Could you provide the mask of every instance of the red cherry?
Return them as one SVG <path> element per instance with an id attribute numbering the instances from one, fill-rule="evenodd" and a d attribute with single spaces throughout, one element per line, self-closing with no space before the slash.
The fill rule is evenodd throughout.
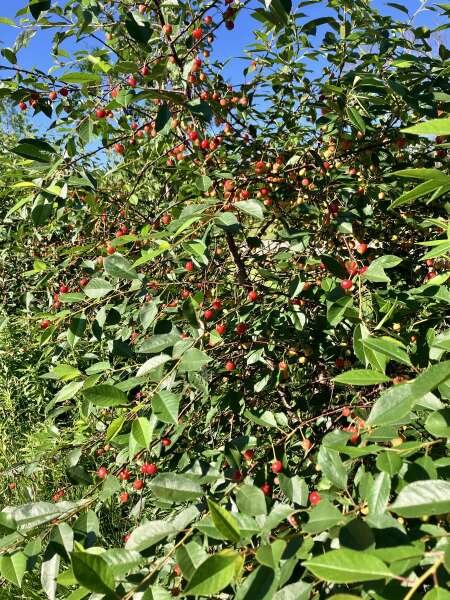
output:
<path id="1" fill-rule="evenodd" d="M 332 166 L 328 161 L 324 161 L 323 163 L 323 167 L 326 171 L 327 170 L 331 169 L 331 165 Z"/>
<path id="2" fill-rule="evenodd" d="M 164 447 L 169 447 L 171 444 L 172 443 L 170 439 L 165 437 L 166 438 L 162 438 L 161 442 Z"/>
<path id="3" fill-rule="evenodd" d="M 239 335 L 243 335 L 246 333 L 247 329 L 247 325 L 243 323 L 240 323 L 236 325 L 235 330 Z"/>
<path id="4" fill-rule="evenodd" d="M 98 469 L 97 474 L 100 479 L 102 479 L 106 478 L 108 474 L 108 470 L 103 466 Z"/>
<path id="5" fill-rule="evenodd" d="M 306 438 L 302 440 L 301 444 L 304 450 L 307 451 L 312 447 L 312 445 L 311 441 L 307 438 Z"/>
<path id="6" fill-rule="evenodd" d="M 368 245 L 365 243 L 359 243 L 356 247 L 356 251 L 361 255 L 366 253 L 368 249 Z"/>
<path id="7" fill-rule="evenodd" d="M 121 492 L 119 495 L 119 501 L 123 504 L 128 502 L 129 498 L 129 494 L 126 492 Z"/>
<path id="8" fill-rule="evenodd" d="M 233 190 L 234 188 L 234 182 L 231 180 L 225 180 L 223 185 L 224 189 L 224 190 L 229 192 Z"/>
<path id="9" fill-rule="evenodd" d="M 12 482 L 8 483 L 8 488 L 9 490 L 13 490 L 16 489 L 17 486 L 15 482 Z"/>
<path id="10" fill-rule="evenodd" d="M 50 320 L 46 319 L 42 321 L 41 320 L 40 327 L 42 329 L 47 329 L 50 325 Z"/>
<path id="11" fill-rule="evenodd" d="M 51 102 L 55 101 L 57 98 L 57 92 L 55 91 L 51 91 L 48 96 Z"/>
<path id="12" fill-rule="evenodd" d="M 169 225 L 171 221 L 171 216 L 168 214 L 164 214 L 163 216 L 162 214 L 161 221 L 162 221 L 164 225 Z"/>
<path id="13" fill-rule="evenodd" d="M 240 481 L 243 477 L 243 473 L 238 469 L 236 469 L 233 473 L 232 479 L 235 481 Z"/>
<path id="14" fill-rule="evenodd" d="M 352 426 L 350 426 L 343 429 L 343 431 L 347 432 L 352 433 L 350 440 L 351 443 L 356 443 L 360 437 L 359 432 L 356 427 Z"/>
<path id="15" fill-rule="evenodd" d="M 243 455 L 246 461 L 251 461 L 253 458 L 254 454 L 254 450 L 248 449 L 243 452 Z"/>
<path id="16" fill-rule="evenodd" d="M 115 145 L 114 143 L 114 149 L 116 153 L 120 154 L 124 154 L 125 150 L 124 146 L 120 143 L 116 143 Z"/>
<path id="17" fill-rule="evenodd" d="M 188 136 L 191 141 L 196 141 L 198 138 L 198 133 L 196 131 L 193 131 L 189 132 Z"/>
<path id="18" fill-rule="evenodd" d="M 190 271 L 192 271 L 194 267 L 192 261 L 187 261 L 184 266 L 185 270 Z"/>
<path id="19" fill-rule="evenodd" d="M 20 110 L 25 111 L 23 110 L 27 110 L 27 104 L 23 101 L 18 104 L 18 105 L 20 109 Z"/>
<path id="20" fill-rule="evenodd" d="M 268 196 L 269 195 L 269 191 L 268 189 L 264 187 L 259 190 L 261 195 L 264 197 Z"/>
<path id="21" fill-rule="evenodd" d="M 358 274 L 363 274 L 367 271 L 368 267 L 366 266 L 364 266 L 359 269 L 358 270 Z"/>
<path id="22" fill-rule="evenodd" d="M 107 115 L 107 114 L 106 110 L 102 109 L 97 109 L 95 114 L 98 119 L 102 119 L 106 117 Z"/>
<path id="23" fill-rule="evenodd" d="M 248 292 L 247 297 L 250 302 L 254 302 L 257 300 L 258 296 L 257 292 L 253 290 L 252 290 Z"/>
<path id="24" fill-rule="evenodd" d="M 318 492 L 316 491 L 314 491 L 309 494 L 309 501 L 312 506 L 315 506 L 320 502 L 321 498 Z"/>
<path id="25" fill-rule="evenodd" d="M 358 172 L 356 168 L 355 169 L 354 167 L 349 169 L 349 174 L 352 176 L 356 176 Z"/>
<path id="26" fill-rule="evenodd" d="M 301 182 L 302 185 L 306 187 L 307 185 L 308 187 L 310 183 L 309 179 L 305 178 L 303 178 Z"/>
<path id="27" fill-rule="evenodd" d="M 215 299 L 212 304 L 213 308 L 216 310 L 221 310 L 222 306 L 222 303 L 220 299 Z"/>
<path id="28" fill-rule="evenodd" d="M 89 282 L 89 279 L 84 277 L 80 279 L 80 285 L 81 287 L 85 287 Z"/>
<path id="29" fill-rule="evenodd" d="M 59 92 L 61 96 L 66 97 L 68 96 L 69 92 L 68 88 L 64 87 L 60 89 Z"/>
<path id="30" fill-rule="evenodd" d="M 156 464 L 152 463 L 145 463 L 141 466 L 140 470 L 142 474 L 153 475 L 151 476 L 156 475 L 157 471 L 158 473 L 158 468 Z"/>
<path id="31" fill-rule="evenodd" d="M 339 357 L 340 358 L 336 358 L 335 363 L 336 367 L 339 368 L 343 368 L 345 364 L 345 362 L 343 358 Z"/>
<path id="32" fill-rule="evenodd" d="M 278 366 L 279 370 L 282 371 L 286 371 L 288 368 L 288 364 L 286 362 L 282 361 L 281 361 Z"/>
<path id="33" fill-rule="evenodd" d="M 150 72 L 148 67 L 146 66 L 148 65 L 143 65 L 140 69 L 139 71 L 142 77 L 147 77 L 149 73 Z"/>
<path id="34" fill-rule="evenodd" d="M 123 537 L 123 541 L 126 543 L 127 543 L 131 536 L 131 534 L 127 534 Z"/>
<path id="35" fill-rule="evenodd" d="M 116 98 L 117 97 L 119 93 L 119 89 L 117 88 L 113 88 L 111 92 L 111 94 L 112 98 Z"/>
<path id="36" fill-rule="evenodd" d="M 240 196 L 243 200 L 247 200 L 249 198 L 250 194 L 248 190 L 243 190 L 240 192 Z"/>
<path id="37" fill-rule="evenodd" d="M 210 142 L 207 140 L 205 139 L 201 141 L 200 146 L 203 150 L 205 150 L 209 149 L 210 145 Z"/>
<path id="38" fill-rule="evenodd" d="M 349 290 L 353 287 L 353 283 L 352 281 L 348 279 L 343 279 L 340 284 L 341 288 L 345 290 Z"/>
<path id="39" fill-rule="evenodd" d="M 281 461 L 279 460 L 274 460 L 271 466 L 271 469 L 273 473 L 279 473 L 283 470 L 283 466 Z"/>
<path id="40" fill-rule="evenodd" d="M 136 87 L 137 83 L 137 81 L 133 75 L 130 75 L 127 80 L 128 85 L 131 87 Z"/>
<path id="41" fill-rule="evenodd" d="M 191 294 L 189 290 L 182 290 L 181 294 L 183 299 L 185 299 L 189 297 L 190 297 Z"/>
<path id="42" fill-rule="evenodd" d="M 226 330 L 226 326 L 222 324 L 217 324 L 215 327 L 216 330 L 219 335 L 223 335 L 224 334 Z"/>
<path id="43" fill-rule="evenodd" d="M 60 293 L 64 294 L 69 292 L 69 287 L 63 284 L 61 284 L 59 289 Z"/>
<path id="44" fill-rule="evenodd" d="M 164 24 L 162 28 L 163 33 L 167 36 L 169 36 L 172 34 L 173 28 L 171 24 Z"/>
<path id="45" fill-rule="evenodd" d="M 214 316 L 214 311 L 210 309 L 207 309 L 203 314 L 204 320 L 207 321 L 211 320 Z"/>
<path id="46" fill-rule="evenodd" d="M 126 469 L 123 470 L 118 473 L 118 479 L 122 481 L 126 481 L 130 479 L 131 475 L 130 471 Z"/>
<path id="47" fill-rule="evenodd" d="M 107 254 L 111 255 L 115 253 L 115 248 L 109 245 L 108 245 L 106 249 L 107 253 Z"/>
<path id="48" fill-rule="evenodd" d="M 144 481 L 139 479 L 136 479 L 133 483 L 133 489 L 137 491 L 138 491 L 142 489 L 144 485 Z"/>
<path id="49" fill-rule="evenodd" d="M 204 17 L 204 21 L 205 25 L 210 26 L 212 24 L 213 20 L 211 16 L 209 15 L 208 15 Z"/>
<path id="50" fill-rule="evenodd" d="M 233 371 L 235 368 L 235 364 L 231 361 L 227 361 L 225 365 L 225 370 L 229 372 Z"/>
<path id="51" fill-rule="evenodd" d="M 203 32 L 201 28 L 197 28 L 193 30 L 192 35 L 196 41 L 198 41 L 202 38 L 203 34 Z"/>
<path id="52" fill-rule="evenodd" d="M 344 407 L 342 410 L 342 416 L 345 417 L 349 417 L 351 413 L 349 407 Z"/>
<path id="53" fill-rule="evenodd" d="M 260 489 L 263 491 L 264 495 L 269 496 L 271 493 L 271 486 L 267 483 L 263 483 L 265 484 L 261 485 Z"/>

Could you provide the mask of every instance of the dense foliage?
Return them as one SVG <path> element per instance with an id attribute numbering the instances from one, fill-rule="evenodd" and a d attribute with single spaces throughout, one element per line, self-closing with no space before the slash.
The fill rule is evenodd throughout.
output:
<path id="1" fill-rule="evenodd" d="M 1 198 L 0 443 L 0 598 L 163 600 L 176 596 L 245 600 L 449 599 L 450 434 L 449 219 L 450 52 L 439 39 L 449 28 L 450 4 L 437 3 L 427 9 L 440 24 L 432 31 L 418 24 L 405 6 L 391 2 L 381 14 L 366 0 L 308 0 L 291 7 L 290 0 L 268 0 L 264 3 L 167 0 L 24 1 L 15 21 L 2 18 L 1 23 L 19 28 L 15 46 L 2 49 L 0 100 L 17 114 L 1 134 L 0 193 Z M 215 55 L 215 38 L 229 36 L 230 55 L 240 45 L 232 28 L 244 16 L 255 23 L 255 39 L 236 71 L 243 82 L 229 84 Z M 43 31 L 53 30 L 52 68 L 21 69 L 20 50 Z"/>

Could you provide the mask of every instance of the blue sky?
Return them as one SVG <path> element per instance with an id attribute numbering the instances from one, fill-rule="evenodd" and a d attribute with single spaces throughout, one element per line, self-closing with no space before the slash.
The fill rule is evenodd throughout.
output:
<path id="1" fill-rule="evenodd" d="M 222 29 L 214 44 L 214 56 L 222 60 L 242 55 L 244 47 L 254 40 L 253 31 L 258 29 L 259 22 L 252 18 L 249 10 L 245 9 L 239 13 L 234 30 L 230 32 Z M 36 66 L 43 70 L 47 70 L 51 65 L 50 49 L 53 30 L 41 31 L 33 38 L 28 47 L 19 53 L 19 64 L 25 68 Z M 0 16 L 15 19 L 15 13 L 26 5 L 26 0 L 3 0 L 0 4 Z M 14 42 L 19 30 L 0 23 L 0 46 L 10 47 Z M 243 62 L 235 60 L 226 66 L 225 76 L 233 81 L 242 81 Z M 430 11 L 424 11 L 417 17 L 417 24 L 432 27 L 438 25 L 438 17 Z M 373 0 L 372 4 L 382 12 L 391 14 L 400 19 L 407 19 L 406 15 L 390 7 L 383 0 Z M 304 11 L 312 18 L 325 15 L 326 11 L 321 3 L 305 7 Z M 397 0 L 401 4 L 407 7 L 412 14 L 420 5 L 420 0 Z M 74 49 L 74 45 L 72 41 L 64 47 L 69 50 Z M 79 46 L 86 48 L 88 47 L 86 42 L 82 42 Z M 0 64 L 5 64 L 4 58 L 0 56 Z M 428 0 L 428 5 L 433 4 L 432 0 Z M 255 0 L 253 6 L 257 6 L 257 1 Z"/>

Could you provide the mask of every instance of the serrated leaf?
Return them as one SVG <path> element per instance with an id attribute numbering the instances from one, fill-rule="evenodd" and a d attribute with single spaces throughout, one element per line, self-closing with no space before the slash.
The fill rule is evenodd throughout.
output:
<path id="1" fill-rule="evenodd" d="M 225 537 L 227 539 L 235 543 L 239 542 L 241 535 L 235 518 L 225 509 L 208 498 L 208 505 L 214 525 Z"/>
<path id="2" fill-rule="evenodd" d="M 189 596 L 199 596 L 204 595 L 209 596 L 217 594 L 231 583 L 235 576 L 236 568 L 236 564 L 240 557 L 238 553 L 228 549 L 209 557 L 196 569 L 183 593 Z"/>
<path id="3" fill-rule="evenodd" d="M 353 369 L 337 376 L 333 379 L 337 383 L 351 385 L 361 386 L 374 385 L 389 382 L 390 378 L 382 373 L 376 371 L 365 369 Z"/>
<path id="4" fill-rule="evenodd" d="M 96 406 L 103 407 L 111 407 L 128 404 L 128 399 L 125 393 L 116 387 L 108 384 L 102 384 L 93 386 L 86 389 L 83 392 L 84 397 L 90 402 Z"/>
<path id="5" fill-rule="evenodd" d="M 429 515 L 444 514 L 450 512 L 450 482 L 442 480 L 427 480 L 423 481 L 416 481 L 407 485 L 401 490 L 394 503 L 390 506 L 390 510 L 404 517 L 413 518 Z"/>
<path id="6" fill-rule="evenodd" d="M 303 565 L 305 567 L 320 579 L 336 583 L 343 583 L 347 584 L 380 579 L 384 579 L 393 577 L 393 573 L 387 567 L 384 562 L 366 552 L 362 553 L 351 549 L 337 549 L 317 556 L 304 562 Z"/>

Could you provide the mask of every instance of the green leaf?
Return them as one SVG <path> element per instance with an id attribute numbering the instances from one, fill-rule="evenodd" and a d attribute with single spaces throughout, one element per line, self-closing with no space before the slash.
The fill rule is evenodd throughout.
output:
<path id="1" fill-rule="evenodd" d="M 127 11 L 125 19 L 125 26 L 128 32 L 133 39 L 140 43 L 145 44 L 150 40 L 152 32 L 149 26 L 144 22 L 139 19 L 139 23 L 133 14 L 133 13 Z"/>
<path id="2" fill-rule="evenodd" d="M 35 527 L 56 517 L 60 514 L 60 509 L 57 505 L 47 502 L 37 502 L 25 504 L 19 507 L 14 510 L 12 515 L 18 527 L 28 528 Z"/>
<path id="3" fill-rule="evenodd" d="M 29 8 L 32 15 L 36 20 L 39 18 L 41 12 L 45 11 L 50 9 L 51 5 L 51 0 L 32 0 L 29 4 Z"/>
<path id="4" fill-rule="evenodd" d="M 109 282 L 104 279 L 98 278 L 94 278 L 83 288 L 83 292 L 90 298 L 95 299 L 103 297 L 113 290 L 113 288 Z"/>
<path id="5" fill-rule="evenodd" d="M 176 554 L 176 559 L 179 566 L 185 579 L 189 581 L 195 571 L 208 556 L 202 546 L 196 542 L 192 541 L 185 545 L 178 547 Z"/>
<path id="6" fill-rule="evenodd" d="M 411 361 L 406 352 L 394 343 L 382 338 L 368 337 L 362 340 L 363 346 L 387 356 L 390 359 L 408 366 L 412 366 Z"/>
<path id="7" fill-rule="evenodd" d="M 327 479 L 337 487 L 344 490 L 347 486 L 347 476 L 348 478 L 347 470 L 342 461 L 338 452 L 332 449 L 321 445 L 318 455 L 317 460 L 323 474 Z"/>
<path id="8" fill-rule="evenodd" d="M 72 568 L 77 581 L 86 588 L 94 592 L 109 595 L 114 588 L 114 577 L 112 572 L 105 561 L 99 556 L 83 552 L 75 552 L 71 554 Z"/>
<path id="9" fill-rule="evenodd" d="M 278 539 L 269 544 L 265 544 L 261 546 L 257 551 L 255 557 L 259 563 L 268 567 L 274 570 L 278 568 L 281 558 L 285 550 L 287 545 L 285 541 L 280 539 Z"/>
<path id="10" fill-rule="evenodd" d="M 11 554 L 6 554 L 0 557 L 0 574 L 7 580 L 16 586 L 21 587 L 22 581 L 27 568 L 27 557 L 22 551 L 18 551 Z"/>
<path id="11" fill-rule="evenodd" d="M 334 378 L 334 382 L 342 384 L 365 386 L 379 384 L 389 382 L 390 378 L 382 373 L 376 371 L 365 369 L 354 369 L 341 374 Z"/>
<path id="12" fill-rule="evenodd" d="M 424 396 L 438 386 L 450 376 L 450 361 L 446 361 L 430 367 L 411 382 L 395 386 L 382 393 L 373 407 L 367 421 L 367 425 L 385 425 L 401 421 L 412 409 L 416 403 Z"/>
<path id="13" fill-rule="evenodd" d="M 56 152 L 55 148 L 45 141 L 38 139 L 22 139 L 11 151 L 19 156 L 39 162 L 48 163 L 54 159 L 50 156 Z"/>
<path id="14" fill-rule="evenodd" d="M 212 187 L 213 183 L 210 177 L 206 176 L 200 176 L 195 179 L 195 185 L 200 191 L 205 192 L 209 190 Z"/>
<path id="15" fill-rule="evenodd" d="M 277 589 L 279 576 L 272 568 L 262 565 L 253 571 L 249 576 L 244 579 L 242 583 L 238 588 L 233 600 L 272 600 L 275 590 Z"/>
<path id="16" fill-rule="evenodd" d="M 235 543 L 239 542 L 241 535 L 235 518 L 226 510 L 222 507 L 211 500 L 207 499 L 208 505 L 214 525 L 224 536 L 228 540 Z"/>
<path id="17" fill-rule="evenodd" d="M 51 551 L 50 544 L 44 555 L 41 567 L 41 582 L 42 588 L 46 594 L 48 600 L 56 600 L 57 578 L 59 571 L 61 558 L 59 554 Z"/>
<path id="18" fill-rule="evenodd" d="M 101 384 L 85 389 L 83 392 L 84 397 L 90 402 L 96 406 L 105 407 L 110 407 L 128 404 L 128 399 L 125 393 L 116 387 L 108 384 Z"/>
<path id="19" fill-rule="evenodd" d="M 385 274 L 385 269 L 394 267 L 401 263 L 402 259 L 396 256 L 392 255 L 385 255 L 373 260 L 364 274 L 364 279 L 374 282 L 379 282 L 390 283 L 390 278 Z"/>
<path id="20" fill-rule="evenodd" d="M 278 476 L 280 484 L 279 484 L 281 489 L 288 499 L 301 506 L 305 506 L 307 505 L 309 490 L 305 480 L 296 475 L 290 478 L 281 472 Z"/>
<path id="21" fill-rule="evenodd" d="M 336 525 L 343 520 L 343 516 L 337 508 L 326 499 L 322 499 L 318 505 L 314 507 L 310 513 L 309 520 L 307 524 L 303 526 L 303 530 L 308 533 L 315 534 L 320 533 Z"/>
<path id="22" fill-rule="evenodd" d="M 165 102 L 159 107 L 155 123 L 155 128 L 157 132 L 161 131 L 166 125 L 172 116 L 167 103 Z"/>
<path id="23" fill-rule="evenodd" d="M 131 435 L 137 445 L 141 448 L 149 448 L 152 439 L 153 433 L 153 428 L 148 418 L 144 417 L 139 417 L 133 421 L 131 431 Z"/>
<path id="24" fill-rule="evenodd" d="M 160 390 L 152 399 L 152 408 L 155 415 L 161 422 L 177 425 L 178 420 L 178 415 L 180 400 L 181 400 L 180 396 L 167 390 Z"/>
<path id="25" fill-rule="evenodd" d="M 430 135 L 441 136 L 450 135 L 450 121 L 446 119 L 434 119 L 423 122 L 401 130 L 406 133 L 418 135 Z"/>
<path id="26" fill-rule="evenodd" d="M 111 548 L 102 553 L 101 556 L 103 559 L 113 571 L 115 577 L 124 576 L 131 570 L 137 567 L 141 563 L 143 562 L 143 557 L 137 552 L 122 548 Z"/>
<path id="27" fill-rule="evenodd" d="M 263 491 L 256 486 L 244 484 L 240 487 L 236 497 L 236 503 L 240 511 L 246 514 L 254 516 L 261 515 L 265 515 L 267 512 L 266 500 Z"/>
<path id="28" fill-rule="evenodd" d="M 181 373 L 196 371 L 200 371 L 203 367 L 211 361 L 211 358 L 204 352 L 195 348 L 191 348 L 184 353 L 181 360 L 177 370 Z"/>
<path id="29" fill-rule="evenodd" d="M 175 330 L 173 332 L 165 334 L 157 334 L 150 338 L 145 340 L 140 344 L 136 350 L 136 352 L 141 353 L 158 353 L 172 346 L 180 340 L 179 332 Z"/>
<path id="30" fill-rule="evenodd" d="M 125 257 L 118 253 L 116 253 L 110 256 L 109 256 L 104 259 L 104 269 L 110 276 L 124 279 L 131 280 L 140 279 L 136 271 Z"/>
<path id="31" fill-rule="evenodd" d="M 298 582 L 290 584 L 286 586 L 281 589 L 274 595 L 272 600 L 309 600 L 311 595 L 312 585 L 302 581 L 298 581 Z"/>
<path id="32" fill-rule="evenodd" d="M 170 356 L 165 354 L 160 354 L 152 357 L 142 364 L 136 373 L 136 376 L 139 377 L 146 375 L 153 370 L 161 366 L 167 362 L 172 360 Z"/>
<path id="33" fill-rule="evenodd" d="M 427 480 L 423 481 L 416 481 L 407 485 L 401 490 L 394 503 L 391 505 L 390 510 L 404 517 L 413 518 L 421 517 L 425 515 L 429 515 L 444 514 L 450 512 L 450 482 L 442 480 Z"/>
<path id="34" fill-rule="evenodd" d="M 431 413 L 428 417 L 425 423 L 425 429 L 435 437 L 443 437 L 450 438 L 450 411 L 449 407 L 444 409 L 436 412 Z"/>
<path id="35" fill-rule="evenodd" d="M 196 499 L 204 493 L 199 483 L 186 476 L 173 473 L 159 473 L 152 481 L 148 487 L 156 497 L 160 499 L 178 503 Z"/>
<path id="36" fill-rule="evenodd" d="M 372 516 L 381 514 L 385 512 L 389 498 L 391 486 L 391 481 L 389 475 L 384 472 L 380 472 L 375 478 L 372 486 L 370 486 L 369 492 L 367 499 L 369 510 L 369 514 Z"/>
<path id="37" fill-rule="evenodd" d="M 393 577 L 393 573 L 387 567 L 384 562 L 367 552 L 360 552 L 349 549 L 337 549 L 317 556 L 304 562 L 303 565 L 317 577 L 323 580 L 335 583 L 341 583 L 345 584 L 389 578 Z"/>
<path id="38" fill-rule="evenodd" d="M 234 206 L 240 210 L 259 220 L 264 220 L 264 208 L 261 202 L 253 199 L 251 200 L 234 202 Z"/>
<path id="39" fill-rule="evenodd" d="M 179 531 L 167 521 L 159 520 L 147 522 L 133 530 L 126 544 L 126 549 L 140 552 L 158 543 L 167 537 L 175 534 Z"/>
<path id="40" fill-rule="evenodd" d="M 205 595 L 209 596 L 217 594 L 231 583 L 235 576 L 236 569 L 236 565 L 240 560 L 239 554 L 232 550 L 226 549 L 219 553 L 209 557 L 196 569 L 183 593 L 184 595 L 199 596 Z"/>
<path id="41" fill-rule="evenodd" d="M 60 75 L 60 80 L 66 83 L 75 84 L 80 84 L 82 85 L 92 83 L 90 84 L 101 83 L 102 79 L 101 75 L 97 73 L 83 72 L 66 72 Z"/>

